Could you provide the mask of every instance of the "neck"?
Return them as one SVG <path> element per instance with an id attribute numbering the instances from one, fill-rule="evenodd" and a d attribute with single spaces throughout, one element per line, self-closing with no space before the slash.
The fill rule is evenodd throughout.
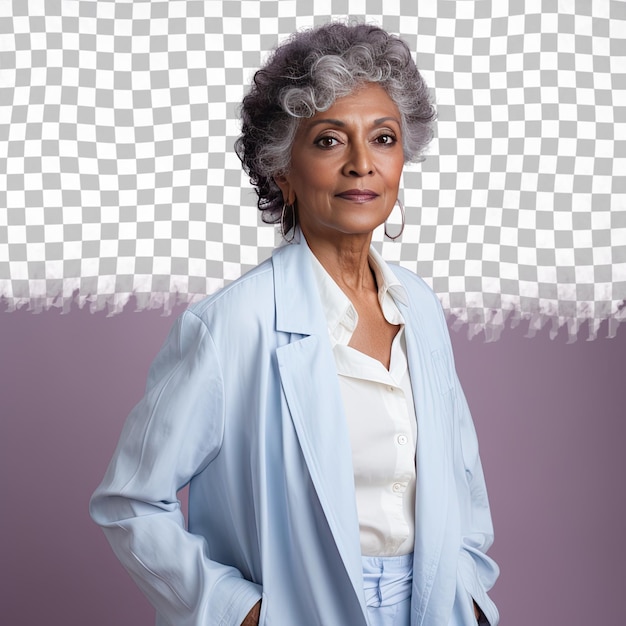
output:
<path id="1" fill-rule="evenodd" d="M 347 235 L 334 240 L 320 239 L 308 236 L 302 232 L 310 249 L 325 269 L 339 286 L 345 291 L 355 293 L 366 291 L 377 291 L 376 282 L 368 260 L 371 237 L 371 233 L 364 235 Z"/>

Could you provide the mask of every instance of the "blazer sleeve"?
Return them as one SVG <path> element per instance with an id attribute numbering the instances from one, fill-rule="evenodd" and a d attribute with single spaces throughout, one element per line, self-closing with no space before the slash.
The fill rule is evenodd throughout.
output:
<path id="1" fill-rule="evenodd" d="M 496 626 L 499 621 L 499 614 L 496 606 L 487 594 L 494 584 L 499 575 L 499 569 L 496 563 L 486 554 L 494 539 L 493 527 L 485 480 L 479 453 L 478 440 L 471 414 L 455 368 L 453 354 L 445 319 L 441 310 L 441 320 L 445 327 L 449 356 L 450 376 L 453 383 L 454 405 L 454 430 L 455 434 L 454 451 L 455 474 L 459 501 L 461 541 L 457 575 L 461 586 L 480 608 L 490 626 Z"/>
<path id="2" fill-rule="evenodd" d="M 459 503 L 460 545 L 457 574 L 457 584 L 462 592 L 467 594 L 465 607 L 457 607 L 463 615 L 463 623 L 474 623 L 472 600 L 478 605 L 484 616 L 480 621 L 480 625 L 496 626 L 499 621 L 499 613 L 497 607 L 487 594 L 494 584 L 499 575 L 499 569 L 494 560 L 487 555 L 487 551 L 493 543 L 494 533 L 486 485 L 479 452 L 478 440 L 470 410 L 456 371 L 450 338 L 443 310 L 437 298 L 440 323 L 445 337 L 449 379 L 452 383 L 452 389 L 454 404 L 454 472 Z M 463 600 L 457 592 L 457 603 Z"/>
<path id="3" fill-rule="evenodd" d="M 145 395 L 128 417 L 112 460 L 102 482 L 93 495 L 90 504 L 91 517 L 100 525 L 118 558 L 164 619 L 178 626 L 240 625 L 250 609 L 261 597 L 261 587 L 243 578 L 237 569 L 212 561 L 207 554 L 207 545 L 202 537 L 187 532 L 176 492 L 195 474 L 205 468 L 219 452 L 223 433 L 223 388 L 219 361 L 208 327 L 193 313 L 187 310 L 175 324 L 167 340 L 151 367 Z"/>
<path id="4" fill-rule="evenodd" d="M 480 608 L 486 618 L 489 626 L 497 626 L 499 619 L 499 614 L 497 608 L 487 593 L 493 586 L 499 574 L 499 567 L 486 553 L 493 542 L 494 534 L 485 481 L 479 453 L 477 437 L 466 399 L 455 371 L 453 371 L 455 402 L 455 421 L 457 433 L 456 460 L 457 493 L 459 494 L 460 506 L 461 547 L 458 566 L 458 576 L 464 589 Z"/>

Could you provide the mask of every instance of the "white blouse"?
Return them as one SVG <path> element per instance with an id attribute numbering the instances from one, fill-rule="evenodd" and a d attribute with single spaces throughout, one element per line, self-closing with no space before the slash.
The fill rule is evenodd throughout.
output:
<path id="1" fill-rule="evenodd" d="M 350 434 L 362 555 L 370 556 L 391 556 L 408 554 L 413 550 L 414 532 L 416 469 L 415 461 L 417 425 L 406 355 L 403 318 L 393 299 L 406 300 L 404 288 L 375 249 L 371 247 L 369 261 L 376 277 L 379 301 L 384 315 L 389 323 L 402 326 L 392 342 L 389 370 L 379 361 L 347 345 L 358 323 L 358 315 L 352 303 L 316 258 L 311 255 L 335 359 Z"/>

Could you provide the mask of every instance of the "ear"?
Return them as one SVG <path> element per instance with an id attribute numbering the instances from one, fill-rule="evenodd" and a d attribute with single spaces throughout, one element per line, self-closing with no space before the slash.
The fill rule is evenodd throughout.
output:
<path id="1" fill-rule="evenodd" d="M 274 177 L 275 182 L 281 190 L 285 204 L 292 205 L 295 203 L 296 198 L 295 193 L 287 175 L 281 174 Z"/>

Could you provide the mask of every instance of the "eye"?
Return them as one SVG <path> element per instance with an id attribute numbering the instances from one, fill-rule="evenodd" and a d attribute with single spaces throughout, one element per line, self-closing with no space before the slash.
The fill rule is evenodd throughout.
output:
<path id="1" fill-rule="evenodd" d="M 396 143 L 396 137 L 393 135 L 388 133 L 384 133 L 379 135 L 375 138 L 375 142 L 382 145 L 390 145 Z"/>
<path id="2" fill-rule="evenodd" d="M 331 148 L 339 144 L 339 141 L 334 137 L 326 135 L 321 137 L 315 141 L 315 145 L 316 145 L 322 148 Z"/>

